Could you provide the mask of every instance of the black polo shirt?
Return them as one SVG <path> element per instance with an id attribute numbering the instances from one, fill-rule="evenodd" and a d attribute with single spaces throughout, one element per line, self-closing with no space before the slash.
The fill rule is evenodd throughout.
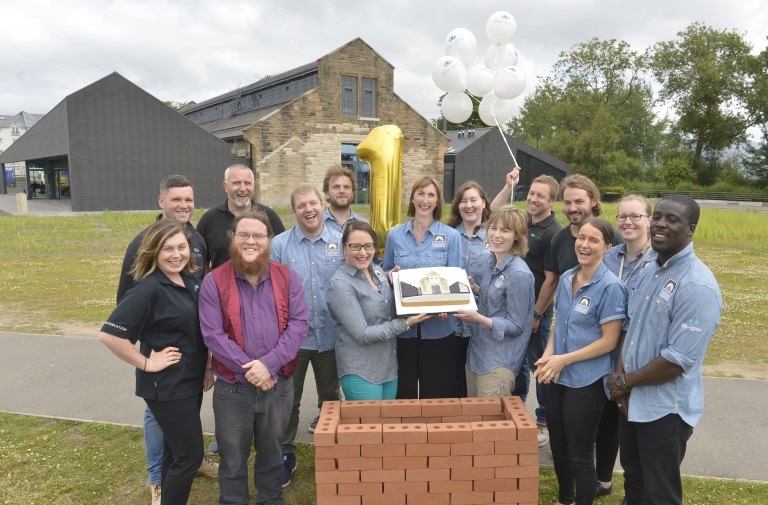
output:
<path id="1" fill-rule="evenodd" d="M 563 228 L 553 236 L 551 244 L 551 262 L 544 268 L 548 271 L 554 272 L 558 275 L 561 275 L 578 264 L 578 260 L 575 251 L 575 242 L 576 238 L 572 235 L 570 225 Z M 624 242 L 614 227 L 614 234 L 613 247 Z"/>
<path id="2" fill-rule="evenodd" d="M 207 358 L 207 349 L 204 345 L 198 319 L 197 304 L 199 285 L 190 273 L 182 272 L 186 287 L 182 287 L 171 282 L 160 269 L 156 269 L 152 274 L 140 280 L 126 293 L 101 329 L 105 333 L 130 340 L 134 344 L 140 340 L 140 353 L 148 357 L 152 349 L 158 351 L 170 346 L 178 347 L 181 353 L 181 361 L 159 372 L 152 373 L 136 368 L 136 395 L 143 398 L 162 401 L 175 400 L 197 394 L 201 391 Z"/>
<path id="3" fill-rule="evenodd" d="M 528 216 L 528 252 L 524 258 L 526 263 L 533 274 L 535 279 L 535 296 L 538 298 L 539 293 L 545 279 L 545 267 L 551 262 L 551 244 L 552 238 L 562 227 L 555 218 L 554 213 L 551 213 L 548 217 L 536 223 L 532 222 L 530 214 Z"/>
<path id="4" fill-rule="evenodd" d="M 197 231 L 203 238 L 206 244 L 211 263 L 211 270 L 227 261 L 230 257 L 229 249 L 230 243 L 230 238 L 228 234 L 235 217 L 233 213 L 229 211 L 227 201 L 222 205 L 208 209 L 199 220 L 197 226 Z M 286 230 L 278 214 L 269 207 L 252 201 L 252 209 L 265 212 L 272 228 L 273 236 L 276 236 Z"/>

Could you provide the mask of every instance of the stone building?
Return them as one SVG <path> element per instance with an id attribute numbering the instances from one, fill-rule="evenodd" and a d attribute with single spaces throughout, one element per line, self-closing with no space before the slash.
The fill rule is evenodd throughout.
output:
<path id="1" fill-rule="evenodd" d="M 433 175 L 441 184 L 443 179 L 443 158 L 449 146 L 447 138 L 394 92 L 394 67 L 361 39 L 357 38 L 314 62 L 278 75 L 266 77 L 257 82 L 203 102 L 185 107 L 180 112 L 203 128 L 231 145 L 233 155 L 249 159 L 256 174 L 258 199 L 271 205 L 290 205 L 290 192 L 301 183 L 311 183 L 320 188 L 327 167 L 340 162 L 353 168 L 357 175 L 358 188 L 357 203 L 367 203 L 368 166 L 356 158 L 356 147 L 374 127 L 387 124 L 397 125 L 403 132 L 403 198 L 407 198 L 412 182 L 421 175 Z"/>

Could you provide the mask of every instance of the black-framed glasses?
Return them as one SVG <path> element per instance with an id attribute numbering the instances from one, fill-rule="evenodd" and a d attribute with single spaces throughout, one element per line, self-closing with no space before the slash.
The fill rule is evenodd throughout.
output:
<path id="1" fill-rule="evenodd" d="M 630 215 L 620 215 L 616 216 L 618 222 L 624 222 L 628 219 L 633 222 L 638 222 L 641 218 L 645 217 L 649 217 L 648 216 L 647 214 L 632 214 Z"/>
<path id="2" fill-rule="evenodd" d="M 361 248 L 365 250 L 366 251 L 373 251 L 375 248 L 375 244 L 373 243 L 357 244 L 359 243 L 350 243 L 346 244 L 349 249 L 356 252 L 361 250 Z"/>
<path id="3" fill-rule="evenodd" d="M 239 240 L 246 241 L 250 238 L 252 238 L 256 241 L 264 240 L 269 235 L 260 233 L 254 233 L 238 232 L 233 235 Z"/>

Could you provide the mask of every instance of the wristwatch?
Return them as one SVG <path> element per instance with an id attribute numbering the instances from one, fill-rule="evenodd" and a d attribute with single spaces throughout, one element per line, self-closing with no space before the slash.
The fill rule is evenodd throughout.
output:
<path id="1" fill-rule="evenodd" d="M 544 315 L 543 313 L 538 312 L 534 310 L 533 315 L 534 319 L 538 320 L 536 321 L 540 321 L 543 319 Z"/>
<path id="2" fill-rule="evenodd" d="M 629 393 L 631 391 L 631 387 L 626 386 L 625 381 L 625 374 L 621 374 L 617 377 L 616 381 L 616 385 L 622 389 L 625 393 Z"/>

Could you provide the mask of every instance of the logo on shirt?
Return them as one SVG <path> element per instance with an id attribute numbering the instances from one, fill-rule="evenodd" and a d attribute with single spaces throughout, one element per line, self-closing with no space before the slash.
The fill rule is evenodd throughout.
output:
<path id="1" fill-rule="evenodd" d="M 698 332 L 703 332 L 702 328 L 698 327 L 699 322 L 696 318 L 692 318 L 687 321 L 681 324 L 681 329 L 687 330 L 695 333 Z"/>
<path id="2" fill-rule="evenodd" d="M 128 329 L 124 327 L 108 321 L 107 320 L 104 324 L 115 328 L 119 330 L 124 332 Z"/>
<path id="3" fill-rule="evenodd" d="M 582 296 L 577 303 L 574 309 L 578 312 L 582 314 L 587 314 L 591 303 L 591 298 L 586 296 Z"/>
<path id="4" fill-rule="evenodd" d="M 489 242 L 485 242 L 484 245 L 485 250 L 490 249 L 490 244 Z"/>
<path id="5" fill-rule="evenodd" d="M 677 286 L 677 282 L 670 278 L 664 285 L 662 289 L 659 294 L 661 298 L 668 301 L 674 292 Z"/>
<path id="6" fill-rule="evenodd" d="M 432 247 L 435 248 L 445 248 L 445 244 L 446 238 L 444 234 L 438 234 L 433 237 Z"/>
<path id="7" fill-rule="evenodd" d="M 326 246 L 326 256 L 329 257 L 335 257 L 339 255 L 339 247 L 337 243 L 327 243 Z"/>
<path id="8" fill-rule="evenodd" d="M 505 279 L 505 275 L 503 273 L 499 275 L 495 281 L 494 284 L 496 288 L 501 288 L 504 284 Z"/>
<path id="9" fill-rule="evenodd" d="M 382 270 L 378 268 L 374 268 L 373 270 L 376 276 L 381 280 L 385 279 L 384 278 L 384 274 Z"/>

